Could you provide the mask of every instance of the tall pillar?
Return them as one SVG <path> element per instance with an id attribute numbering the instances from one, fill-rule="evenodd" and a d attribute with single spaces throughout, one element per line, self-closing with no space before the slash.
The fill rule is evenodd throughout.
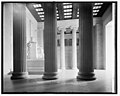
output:
<path id="1" fill-rule="evenodd" d="M 72 35 L 72 61 L 73 67 L 71 68 L 76 69 L 77 69 L 77 45 L 76 41 L 77 37 L 76 39 L 76 33 L 77 29 L 75 28 L 73 28 Z"/>
<path id="2" fill-rule="evenodd" d="M 62 29 L 61 31 L 60 40 L 60 61 L 61 69 L 64 70 L 65 68 L 65 45 L 64 40 L 65 42 L 64 37 L 64 31 L 66 30 Z"/>
<path id="3" fill-rule="evenodd" d="M 13 4 L 13 71 L 11 79 L 22 79 L 26 78 L 28 73 L 26 67 L 26 17 L 25 4 L 24 4 L 17 3 Z"/>
<path id="4" fill-rule="evenodd" d="M 92 3 L 80 3 L 79 6 L 79 29 L 80 27 L 79 31 L 80 31 L 79 33 L 80 43 L 79 47 L 80 61 L 78 64 L 79 71 L 78 74 L 77 79 L 88 80 L 93 80 L 95 79 L 94 75 L 93 62 L 93 44 L 92 39 L 93 23 L 93 15 L 92 11 L 93 11 L 92 7 Z"/>
<path id="5" fill-rule="evenodd" d="M 57 79 L 57 39 L 56 41 L 57 37 L 57 26 L 56 11 L 56 4 L 54 3 L 44 3 L 45 20 L 44 23 L 44 49 L 45 57 L 45 61 L 44 72 L 45 70 L 44 74 L 43 79 L 47 79 L 49 80 L 53 79 Z"/>

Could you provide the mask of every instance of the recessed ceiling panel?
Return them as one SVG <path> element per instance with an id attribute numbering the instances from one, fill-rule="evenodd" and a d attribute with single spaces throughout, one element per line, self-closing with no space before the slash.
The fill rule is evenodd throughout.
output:
<path id="1" fill-rule="evenodd" d="M 57 19 L 60 20 L 73 19 L 71 18 L 75 19 L 79 18 L 79 3 L 69 3 L 65 2 L 67 3 L 57 3 L 56 11 Z M 105 10 L 109 7 L 107 6 L 111 4 L 109 3 L 94 3 L 93 6 L 93 17 L 97 17 L 102 16 L 102 15 L 104 11 L 102 10 Z M 41 21 L 44 21 L 44 8 L 42 4 L 43 3 L 38 3 L 34 4 L 36 3 L 31 3 L 33 7 Z"/>

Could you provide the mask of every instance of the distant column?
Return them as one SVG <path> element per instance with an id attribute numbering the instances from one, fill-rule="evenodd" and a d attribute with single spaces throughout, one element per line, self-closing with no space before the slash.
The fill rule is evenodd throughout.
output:
<path id="1" fill-rule="evenodd" d="M 13 71 L 11 79 L 22 79 L 26 78 L 28 73 L 26 67 L 26 17 L 25 4 L 15 3 L 13 5 Z"/>
<path id="2" fill-rule="evenodd" d="M 66 30 L 62 29 L 61 31 L 60 40 L 60 61 L 61 69 L 64 70 L 65 68 L 65 49 L 64 36 L 64 31 Z"/>
<path id="3" fill-rule="evenodd" d="M 79 71 L 78 74 L 77 79 L 88 80 L 93 80 L 95 79 L 94 75 L 93 62 L 93 44 L 92 40 L 93 24 L 93 15 L 92 11 L 93 11 L 92 3 L 80 3 L 79 6 L 79 31 L 80 45 L 79 47 L 80 61 L 78 64 Z"/>
<path id="4" fill-rule="evenodd" d="M 57 79 L 57 26 L 56 11 L 56 4 L 54 3 L 44 3 L 45 20 L 44 23 L 44 49 L 45 57 L 45 61 L 44 72 L 45 70 L 44 74 L 43 79 L 51 80 L 52 79 Z"/>
<path id="5" fill-rule="evenodd" d="M 76 69 L 77 69 L 77 45 L 76 41 L 77 37 L 76 39 L 76 33 L 77 29 L 75 28 L 73 28 L 72 35 L 72 63 L 73 67 L 71 68 Z"/>

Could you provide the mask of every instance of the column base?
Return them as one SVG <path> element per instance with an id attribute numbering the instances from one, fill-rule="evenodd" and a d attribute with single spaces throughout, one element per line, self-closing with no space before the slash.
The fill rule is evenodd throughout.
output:
<path id="1" fill-rule="evenodd" d="M 66 68 L 61 68 L 61 70 L 66 70 Z"/>
<path id="2" fill-rule="evenodd" d="M 80 80 L 87 80 L 85 81 L 89 80 L 87 81 L 91 80 L 95 80 L 96 78 L 95 79 L 95 74 L 93 72 L 87 73 L 82 72 L 78 72 L 78 74 L 77 79 Z"/>
<path id="3" fill-rule="evenodd" d="M 42 79 L 47 80 L 53 80 L 58 78 L 57 73 L 58 72 L 45 72 L 42 78 Z"/>
<path id="4" fill-rule="evenodd" d="M 71 68 L 74 70 L 75 70 L 79 69 L 76 67 Z"/>
<path id="5" fill-rule="evenodd" d="M 11 80 L 24 79 L 26 79 L 28 75 L 28 72 L 13 72 L 11 78 Z"/>

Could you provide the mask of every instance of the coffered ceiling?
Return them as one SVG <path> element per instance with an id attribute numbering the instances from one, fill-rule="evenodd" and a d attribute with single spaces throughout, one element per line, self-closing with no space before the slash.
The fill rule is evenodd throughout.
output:
<path id="1" fill-rule="evenodd" d="M 56 9 L 57 20 L 61 20 L 74 19 L 78 19 L 79 17 L 79 2 L 76 3 L 76 2 L 69 3 L 65 2 L 60 3 L 62 2 L 58 3 L 57 2 Z M 44 20 L 44 3 L 40 2 L 41 3 L 28 3 L 26 4 L 28 9 L 29 9 L 32 14 L 38 22 L 43 22 Z M 100 3 L 93 3 L 93 17 L 101 17 L 109 6 L 111 5 L 111 3 L 105 2 L 101 3 L 103 2 L 98 2 Z"/>

